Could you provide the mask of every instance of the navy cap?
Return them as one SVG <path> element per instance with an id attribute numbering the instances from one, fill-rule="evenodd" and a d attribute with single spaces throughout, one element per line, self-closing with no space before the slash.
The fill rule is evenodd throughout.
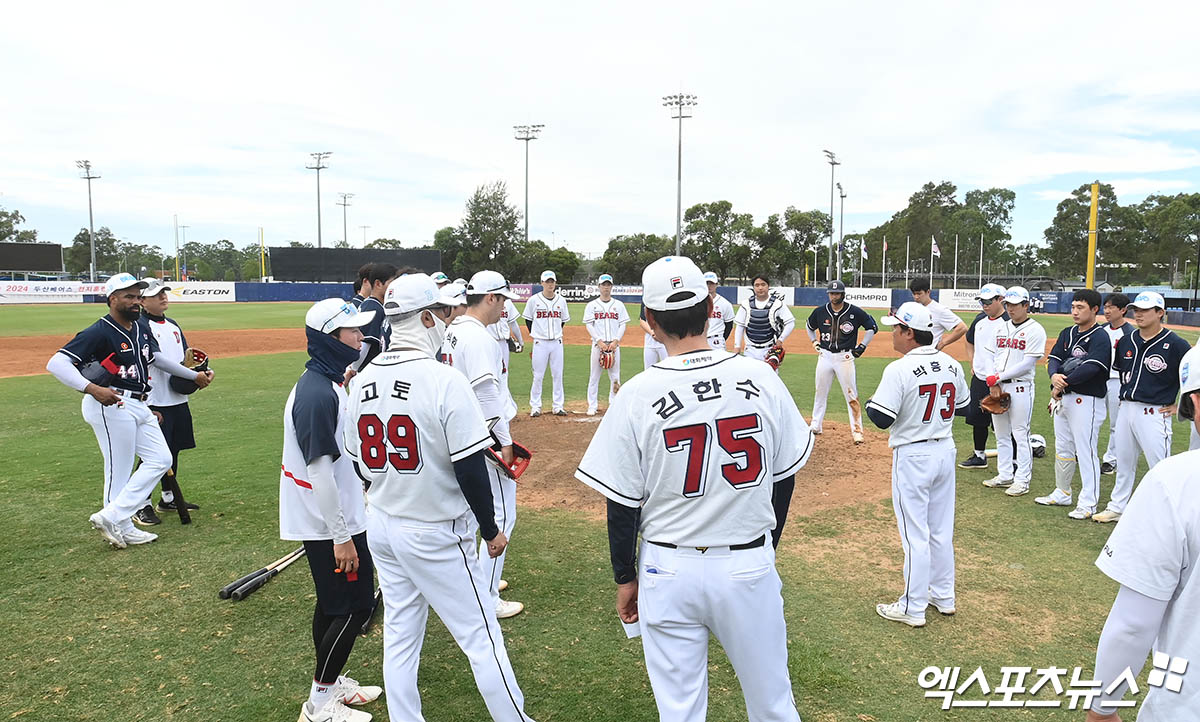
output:
<path id="1" fill-rule="evenodd" d="M 827 292 L 836 292 L 845 293 L 846 289 L 844 282 L 840 280 L 833 280 L 828 284 L 827 288 Z"/>

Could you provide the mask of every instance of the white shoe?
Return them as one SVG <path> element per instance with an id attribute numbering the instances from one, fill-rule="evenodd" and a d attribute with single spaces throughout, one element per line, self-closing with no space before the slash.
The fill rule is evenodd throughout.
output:
<path id="1" fill-rule="evenodd" d="M 366 685 L 361 685 L 355 680 L 344 675 L 338 677 L 334 692 L 334 699 L 340 699 L 345 705 L 362 705 L 373 701 L 381 695 L 383 690 L 380 686 Z"/>
<path id="2" fill-rule="evenodd" d="M 941 602 L 930 597 L 928 605 L 936 609 L 936 611 L 945 616 L 953 616 L 956 612 L 953 602 L 949 602 L 949 603 L 942 601 Z"/>
<path id="3" fill-rule="evenodd" d="M 815 426 L 810 427 L 811 432 L 815 435 L 820 435 L 824 432 L 820 424 Z"/>
<path id="4" fill-rule="evenodd" d="M 306 701 L 302 706 L 301 712 L 297 722 L 370 722 L 372 715 L 364 711 L 352 709 L 334 697 L 319 710 L 312 710 L 311 704 Z"/>
<path id="5" fill-rule="evenodd" d="M 1051 495 L 1044 496 L 1035 498 L 1035 503 L 1040 505 L 1055 506 L 1069 506 L 1073 503 L 1071 494 L 1064 492 L 1060 489 L 1056 488 Z"/>
<path id="6" fill-rule="evenodd" d="M 1104 523 L 1109 523 L 1118 521 L 1121 517 L 1123 513 L 1106 509 L 1103 511 L 1095 514 L 1091 517 L 1093 522 Z"/>
<path id="7" fill-rule="evenodd" d="M 852 433 L 852 439 L 855 444 L 860 444 L 864 443 L 864 437 L 862 433 L 856 431 Z"/>
<path id="8" fill-rule="evenodd" d="M 498 591 L 501 592 L 505 591 L 509 585 L 507 581 L 503 579 L 500 579 L 498 585 Z"/>
<path id="9" fill-rule="evenodd" d="M 1020 496 L 1029 493 L 1029 482 L 1014 482 L 1005 492 L 1008 496 L 1013 497 Z"/>
<path id="10" fill-rule="evenodd" d="M 496 615 L 498 619 L 506 619 L 520 614 L 524 608 L 524 604 L 520 602 L 500 600 L 496 607 Z"/>
<path id="11" fill-rule="evenodd" d="M 123 531 L 123 536 L 127 545 L 138 545 L 151 543 L 158 539 L 158 535 L 153 533 L 144 531 L 135 527 Z"/>
<path id="12" fill-rule="evenodd" d="M 530 413 L 530 417 L 533 418 L 539 417 L 541 414 L 541 410 L 539 409 L 533 409 Z"/>
<path id="13" fill-rule="evenodd" d="M 594 409 L 589 409 L 587 412 L 587 416 L 592 417 L 596 415 L 598 410 Z"/>
<path id="14" fill-rule="evenodd" d="M 106 540 L 114 547 L 121 549 L 126 548 L 127 544 L 122 533 L 120 527 L 104 518 L 100 512 L 90 515 L 89 520 L 93 528 L 99 531 Z"/>
<path id="15" fill-rule="evenodd" d="M 1067 516 L 1072 519 L 1079 520 L 1084 520 L 1092 518 L 1094 511 L 1083 507 L 1077 507 L 1068 513 Z"/>
<path id="16" fill-rule="evenodd" d="M 902 623 L 914 627 L 923 627 L 926 622 L 923 617 L 919 617 L 905 613 L 899 603 L 897 602 L 890 604 L 878 604 L 876 607 L 877 614 L 885 619 Z"/>
<path id="17" fill-rule="evenodd" d="M 1013 485 L 1013 479 L 1004 479 L 999 476 L 997 476 L 983 481 L 982 483 L 985 487 L 994 488 L 1005 488 Z"/>

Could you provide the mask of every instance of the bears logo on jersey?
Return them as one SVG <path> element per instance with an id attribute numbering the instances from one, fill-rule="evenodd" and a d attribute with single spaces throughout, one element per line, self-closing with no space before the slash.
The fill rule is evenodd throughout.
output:
<path id="1" fill-rule="evenodd" d="M 995 340 L 998 349 L 1003 349 L 1005 348 L 1017 350 L 1025 350 L 1026 346 L 1026 341 L 1023 339 L 1018 339 L 1002 337 L 997 337 Z"/>
<path id="2" fill-rule="evenodd" d="M 540 319 L 543 318 L 560 318 L 560 312 L 556 310 L 552 311 L 536 310 L 536 317 Z"/>

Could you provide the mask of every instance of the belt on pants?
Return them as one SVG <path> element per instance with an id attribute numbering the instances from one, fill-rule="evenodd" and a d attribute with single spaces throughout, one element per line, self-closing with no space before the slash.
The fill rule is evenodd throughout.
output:
<path id="1" fill-rule="evenodd" d="M 753 348 L 764 349 L 768 349 L 775 345 L 775 342 L 762 343 L 750 342 L 747 345 Z"/>
<path id="2" fill-rule="evenodd" d="M 120 388 L 114 387 L 110 387 L 111 390 L 118 395 L 130 399 L 145 402 L 149 397 L 148 393 L 135 392 Z"/>
<path id="3" fill-rule="evenodd" d="M 732 545 L 728 547 L 731 551 L 745 550 L 762 547 L 765 543 L 766 536 L 765 535 L 753 541 L 745 543 Z M 652 541 L 648 542 L 661 547 L 672 549 L 679 549 L 679 545 L 664 542 Z M 710 548 L 706 547 L 682 547 L 685 548 L 694 549 L 703 552 Z M 721 545 L 712 545 L 715 546 L 723 546 Z"/>

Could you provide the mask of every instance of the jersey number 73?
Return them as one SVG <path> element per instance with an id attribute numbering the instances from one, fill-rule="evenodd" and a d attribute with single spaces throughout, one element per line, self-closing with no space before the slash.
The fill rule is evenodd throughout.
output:
<path id="1" fill-rule="evenodd" d="M 930 423 L 933 418 L 937 397 L 944 397 L 946 401 L 946 406 L 938 411 L 943 420 L 951 420 L 954 414 L 956 391 L 954 384 L 950 382 L 942 383 L 939 390 L 938 384 L 923 384 L 918 387 L 918 394 L 926 399 L 926 407 L 922 419 L 922 423 Z"/>
<path id="2" fill-rule="evenodd" d="M 381 471 L 390 463 L 393 468 L 400 472 L 413 472 L 419 470 L 421 463 L 419 433 L 411 417 L 399 414 L 390 416 L 385 423 L 380 417 L 374 414 L 364 414 L 358 418 L 357 427 L 360 439 L 360 457 L 367 468 L 373 471 Z"/>
<path id="3" fill-rule="evenodd" d="M 764 467 L 764 449 L 754 435 L 763 430 L 757 413 L 738 416 L 716 419 L 715 425 L 718 444 L 734 460 L 720 465 L 722 477 L 735 489 L 759 485 Z M 708 422 L 664 429 L 663 434 L 666 450 L 672 453 L 687 451 L 687 462 L 682 492 L 685 497 L 697 497 L 705 494 L 705 484 L 708 474 L 710 438 L 710 427 Z"/>

